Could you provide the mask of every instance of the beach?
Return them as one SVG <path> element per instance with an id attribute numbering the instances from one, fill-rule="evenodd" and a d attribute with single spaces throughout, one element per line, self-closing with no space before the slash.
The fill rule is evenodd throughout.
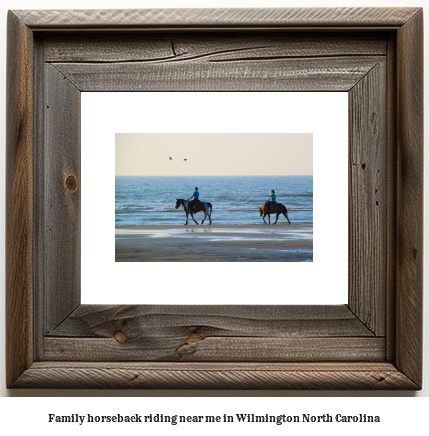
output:
<path id="1" fill-rule="evenodd" d="M 120 262 L 313 262 L 313 225 L 297 223 L 288 224 L 279 222 L 275 225 L 255 224 L 205 225 L 155 225 L 133 226 L 115 226 L 115 261 Z"/>

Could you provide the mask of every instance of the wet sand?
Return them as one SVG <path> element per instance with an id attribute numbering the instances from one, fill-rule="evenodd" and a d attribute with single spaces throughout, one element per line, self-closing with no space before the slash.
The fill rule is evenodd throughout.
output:
<path id="1" fill-rule="evenodd" d="M 304 224 L 279 224 L 273 225 L 231 225 L 145 226 L 115 227 L 115 261 L 120 262 L 193 262 L 197 261 L 256 262 L 311 262 L 313 258 L 313 226 Z"/>

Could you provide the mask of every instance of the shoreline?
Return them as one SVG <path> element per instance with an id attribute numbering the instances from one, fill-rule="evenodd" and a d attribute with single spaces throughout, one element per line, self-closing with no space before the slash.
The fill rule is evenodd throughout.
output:
<path id="1" fill-rule="evenodd" d="M 218 262 L 274 262 L 311 262 L 313 258 L 313 225 L 309 224 L 281 223 L 267 225 L 263 224 L 251 224 L 175 225 L 115 226 L 115 261 L 120 262 L 189 262 L 199 261 Z"/>
<path id="2" fill-rule="evenodd" d="M 293 229 L 301 228 L 312 228 L 314 224 L 302 223 L 293 223 L 289 224 L 284 222 L 279 222 L 274 225 L 272 221 L 270 225 L 262 223 L 258 224 L 197 224 L 199 225 L 189 223 L 188 225 L 181 224 L 139 225 L 127 225 L 115 226 L 115 230 L 123 230 L 127 229 L 132 230 L 149 229 L 147 230 L 164 229 L 194 228 L 221 229 L 238 229 L 242 228 L 250 230 L 254 228 L 259 230 L 261 228 L 272 228 L 285 227 Z"/>

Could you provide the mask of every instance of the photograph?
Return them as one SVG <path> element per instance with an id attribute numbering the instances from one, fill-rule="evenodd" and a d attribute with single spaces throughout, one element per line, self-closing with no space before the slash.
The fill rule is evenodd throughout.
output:
<path id="1" fill-rule="evenodd" d="M 308 133 L 119 133 L 115 135 L 115 261 L 120 262 L 186 262 L 190 261 L 229 262 L 313 262 L 313 135 Z"/>

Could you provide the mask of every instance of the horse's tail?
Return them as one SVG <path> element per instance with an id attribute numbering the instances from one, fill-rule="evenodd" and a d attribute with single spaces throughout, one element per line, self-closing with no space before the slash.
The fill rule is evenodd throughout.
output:
<path id="1" fill-rule="evenodd" d="M 212 204 L 209 202 L 207 202 L 207 204 L 210 210 L 210 216 L 212 212 Z"/>

